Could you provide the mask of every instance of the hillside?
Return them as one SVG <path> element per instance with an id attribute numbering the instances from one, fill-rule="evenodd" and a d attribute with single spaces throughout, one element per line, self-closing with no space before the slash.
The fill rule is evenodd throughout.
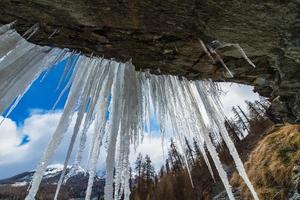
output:
<path id="1" fill-rule="evenodd" d="M 273 127 L 270 134 L 260 141 L 256 148 L 251 153 L 245 164 L 246 169 L 250 179 L 251 179 L 261 199 L 276 199 L 281 200 L 289 198 L 295 200 L 300 198 L 300 131 L 300 125 L 286 125 L 281 127 Z M 249 193 L 246 189 L 244 184 L 241 184 L 241 192 L 246 200 L 251 199 Z M 231 180 L 236 186 L 240 186 L 240 180 L 236 173 Z"/>
<path id="2" fill-rule="evenodd" d="M 250 134 L 247 138 L 236 144 L 245 162 L 246 169 L 253 184 L 260 197 L 261 200 L 268 200 L 272 199 L 277 200 L 298 200 L 300 197 L 300 136 L 300 126 L 287 124 L 285 125 L 275 125 L 269 128 L 260 134 Z M 188 200 L 201 199 L 228 200 L 226 192 L 222 192 L 223 187 L 218 176 L 215 176 L 215 182 L 211 177 L 207 168 L 201 156 L 197 161 L 196 165 L 193 165 L 191 173 L 193 178 L 194 189 L 189 179 L 188 172 L 183 168 L 175 168 L 170 165 L 170 169 L 161 171 L 158 178 L 151 184 L 144 183 L 142 186 L 134 189 L 132 199 L 136 200 L 147 199 L 151 200 L 157 199 L 176 200 L 180 200 L 184 199 Z M 235 171 L 232 171 L 232 162 L 225 149 L 220 152 L 223 162 L 228 174 L 232 174 L 231 182 L 233 183 L 235 198 L 239 200 L 252 200 L 251 195 Z M 212 169 L 216 175 L 216 170 Z"/>
<path id="3" fill-rule="evenodd" d="M 25 198 L 30 181 L 31 182 L 34 171 L 28 171 L 6 179 L 0 181 L 0 199 L 12 200 L 21 200 Z M 85 170 L 80 167 L 76 170 L 74 170 L 70 167 L 68 167 L 67 170 L 68 179 L 64 185 L 62 186 L 60 196 L 59 194 L 59 199 L 83 198 L 85 194 L 85 191 L 88 179 L 88 174 Z M 53 199 L 57 184 L 62 171 L 63 167 L 62 165 L 49 165 L 42 181 L 41 187 L 37 196 L 36 200 L 47 200 Z M 96 177 L 93 189 L 93 197 L 97 197 L 103 195 L 104 179 Z M 72 173 L 68 173 L 72 171 Z"/>

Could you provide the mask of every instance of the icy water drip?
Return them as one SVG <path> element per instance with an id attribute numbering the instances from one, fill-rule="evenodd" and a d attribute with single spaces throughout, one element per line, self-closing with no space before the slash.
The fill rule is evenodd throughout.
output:
<path id="1" fill-rule="evenodd" d="M 119 200 L 123 198 L 129 200 L 130 195 L 129 180 L 129 162 L 130 146 L 132 145 L 136 148 L 142 140 L 145 131 L 151 131 L 150 119 L 153 114 L 159 123 L 162 142 L 168 122 L 171 122 L 172 133 L 181 149 L 185 148 L 185 140 L 191 141 L 195 138 L 200 146 L 200 150 L 212 176 L 214 176 L 205 148 L 206 147 L 211 158 L 224 185 L 230 199 L 234 199 L 232 191 L 227 174 L 222 165 L 215 145 L 219 145 L 209 136 L 214 133 L 219 143 L 223 139 L 235 163 L 238 171 L 256 200 L 259 199 L 245 171 L 243 164 L 231 139 L 228 134 L 224 124 L 225 117 L 222 110 L 222 106 L 219 100 L 218 85 L 209 80 L 201 81 L 190 81 L 185 78 L 168 75 L 154 75 L 147 72 L 137 72 L 131 62 L 121 63 L 111 60 L 95 57 L 89 57 L 64 49 L 43 47 L 29 43 L 15 31 L 11 28 L 14 24 L 0 26 L 0 112 L 3 113 L 11 104 L 8 114 L 12 111 L 34 80 L 43 72 L 47 73 L 53 65 L 67 58 L 68 60 L 58 86 L 60 87 L 66 76 L 70 75 L 69 81 L 64 87 L 58 101 L 65 92 L 70 89 L 62 116 L 50 141 L 36 169 L 26 200 L 34 200 L 49 161 L 57 149 L 70 125 L 73 114 L 77 114 L 75 125 L 72 130 L 69 146 L 67 150 L 63 170 L 57 188 L 54 199 L 58 199 L 61 186 L 64 182 L 66 169 L 70 161 L 70 155 L 75 150 L 75 141 L 79 142 L 73 169 L 76 170 L 82 160 L 84 149 L 89 148 L 88 165 L 89 179 L 85 199 L 90 199 L 101 147 L 103 143 L 107 142 L 105 200 Z M 207 46 L 200 40 L 201 45 L 210 57 L 215 56 L 222 64 L 222 59 L 212 47 Z M 88 130 L 92 130 L 92 144 L 88 148 L 86 145 Z M 252 63 L 241 48 L 235 44 L 224 44 L 236 47 L 249 63 Z M 31 37 L 36 32 L 38 27 L 34 26 L 27 34 Z M 183 160 L 190 175 L 190 167 L 185 154 Z M 233 76 L 225 62 L 223 65 L 231 76 Z"/>

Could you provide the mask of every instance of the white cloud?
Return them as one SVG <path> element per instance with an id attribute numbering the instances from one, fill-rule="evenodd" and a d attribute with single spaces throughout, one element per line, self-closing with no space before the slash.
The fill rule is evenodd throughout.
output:
<path id="1" fill-rule="evenodd" d="M 15 122 L 10 119 L 5 119 L 1 125 L 0 133 L 1 137 L 0 144 L 0 165 L 14 161 L 18 160 L 23 154 L 24 147 L 17 147 L 20 142 L 20 135 Z M 0 116 L 0 120 L 2 121 L 4 117 Z"/>
<path id="2" fill-rule="evenodd" d="M 130 162 L 132 164 L 134 164 L 138 154 L 141 153 L 144 157 L 147 153 L 149 155 L 152 162 L 156 170 L 159 170 L 162 164 L 164 164 L 165 158 L 166 160 L 167 147 L 166 145 L 162 145 L 162 141 L 160 136 L 159 138 L 159 134 L 152 134 L 156 136 L 153 136 L 145 135 L 145 137 L 142 144 L 139 145 L 135 152 L 133 148 L 131 149 Z"/>
<path id="3" fill-rule="evenodd" d="M 227 116 L 232 116 L 232 107 L 238 105 L 244 110 L 248 109 L 246 103 L 245 105 L 245 100 L 250 101 L 254 101 L 259 99 L 259 97 L 258 93 L 254 93 L 253 91 L 253 87 L 245 85 L 233 83 L 221 83 L 221 89 L 227 93 L 225 95 L 221 96 L 221 101 L 224 107 L 224 111 Z"/>
<path id="4" fill-rule="evenodd" d="M 32 144 L 33 143 L 39 142 L 44 136 L 44 139 L 49 139 L 53 132 L 54 132 L 60 118 L 61 114 L 61 112 L 52 112 L 48 113 L 35 113 L 25 120 L 24 125 L 22 128 L 23 135 L 24 134 L 30 135 L 29 136 Z"/>
<path id="5" fill-rule="evenodd" d="M 35 112 L 24 121 L 24 125 L 18 128 L 15 122 L 8 118 L 6 118 L 0 128 L 1 137 L 0 144 L 0 178 L 4 176 L 7 177 L 27 170 L 31 170 L 35 167 L 52 135 L 55 129 L 61 114 L 60 112 L 41 113 Z M 21 137 L 25 134 L 29 136 L 29 143 L 19 146 L 21 142 Z"/>

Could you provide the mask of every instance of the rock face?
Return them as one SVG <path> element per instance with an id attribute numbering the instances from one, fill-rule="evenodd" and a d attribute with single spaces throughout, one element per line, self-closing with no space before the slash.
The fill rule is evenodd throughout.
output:
<path id="1" fill-rule="evenodd" d="M 114 58 L 123 61 L 131 59 L 137 70 L 149 68 L 153 73 L 165 73 L 185 76 L 191 79 L 211 78 L 218 81 L 228 81 L 252 85 L 262 95 L 276 100 L 273 105 L 272 112 L 291 122 L 300 119 L 300 93 L 300 4 L 298 0 L 268 0 L 264 1 L 250 0 L 246 1 L 232 0 L 195 0 L 191 1 L 173 0 L 147 0 L 143 1 L 131 0 L 114 0 L 110 1 L 80 0 L 75 1 L 69 0 L 0 0 L 0 24 L 8 23 L 17 19 L 18 23 L 16 27 L 17 31 L 23 33 L 34 24 L 38 23 L 40 28 L 37 34 L 31 38 L 32 42 L 43 45 L 48 45 L 80 50 L 84 53 Z M 204 43 L 214 47 L 214 40 L 224 43 L 238 43 L 258 68 L 253 68 L 244 60 L 236 49 L 228 47 L 219 49 L 218 52 L 234 74 L 234 78 L 229 78 L 220 62 L 213 63 L 205 53 L 200 44 L 199 39 L 203 39 Z"/>

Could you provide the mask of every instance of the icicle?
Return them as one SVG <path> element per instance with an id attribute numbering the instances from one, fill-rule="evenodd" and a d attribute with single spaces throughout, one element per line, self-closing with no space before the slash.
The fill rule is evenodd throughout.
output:
<path id="1" fill-rule="evenodd" d="M 26 35 L 27 36 L 26 39 L 27 40 L 28 40 L 37 32 L 39 28 L 38 24 L 35 24 L 27 30 L 22 36 L 24 39 Z"/>
<path id="2" fill-rule="evenodd" d="M 107 152 L 111 152 L 107 155 L 106 162 L 106 181 L 104 191 L 104 199 L 107 200 L 111 200 L 113 197 L 113 176 L 115 163 L 116 145 L 119 129 L 120 123 L 119 125 L 119 120 L 121 117 L 121 102 L 123 94 L 124 80 L 124 73 L 125 67 L 123 66 L 119 66 L 118 71 L 116 77 L 114 81 L 114 84 L 112 92 L 112 107 L 111 116 L 109 124 L 110 128 L 109 129 L 110 134 L 108 142 L 108 147 Z"/>
<path id="3" fill-rule="evenodd" d="M 76 120 L 68 150 L 67 149 L 67 153 L 64 164 L 64 167 L 61 173 L 60 179 L 59 179 L 55 195 L 54 199 L 56 200 L 65 174 L 67 168 L 68 162 L 70 158 L 73 148 L 82 120 L 84 116 L 85 110 L 87 106 L 88 102 L 89 93 L 90 93 L 91 86 L 93 83 L 95 78 L 95 74 L 97 74 L 97 70 L 99 70 L 100 67 L 97 65 L 96 60 L 93 60 L 91 64 L 92 65 L 91 70 L 91 72 L 92 72 L 96 71 L 96 73 L 91 73 L 90 73 L 88 78 L 87 80 L 87 84 L 86 84 L 84 89 L 83 90 L 83 96 L 82 100 Z"/>
<path id="4" fill-rule="evenodd" d="M 63 74 L 61 76 L 57 86 L 57 89 L 60 88 L 60 87 L 62 83 L 66 78 L 68 73 L 69 72 L 73 69 L 72 68 L 76 62 L 76 51 L 73 50 L 70 55 L 68 59 L 67 58 L 67 63 L 65 64 Z M 72 60 L 74 59 L 75 61 Z"/>
<path id="5" fill-rule="evenodd" d="M 0 49 L 0 58 L 1 58 L 6 55 L 17 46 L 20 41 L 24 41 L 24 40 L 18 33 L 13 30 L 10 30 L 4 33 L 5 34 L 0 35 L 0 44 L 1 42 Z"/>
<path id="6" fill-rule="evenodd" d="M 162 77 L 163 76 L 156 76 L 157 84 L 157 88 L 159 88 L 159 92 L 157 98 L 158 96 L 159 106 L 159 116 L 158 118 L 160 126 L 160 131 L 162 139 L 162 147 L 164 147 L 165 131 L 166 124 L 167 120 L 167 110 L 166 105 L 167 101 L 164 97 L 165 92 L 163 84 L 164 84 Z"/>
<path id="7" fill-rule="evenodd" d="M 209 51 L 215 55 L 217 59 L 222 65 L 226 70 L 232 79 L 234 76 L 233 75 L 225 63 L 222 58 L 215 50 L 208 46 Z"/>
<path id="8" fill-rule="evenodd" d="M 18 34 L 12 30 L 0 35 L 0 40 L 2 45 L 0 47 L 0 54 L 7 52 L 5 56 L 1 59 L 0 76 L 0 113 L 3 113 L 6 108 L 14 101 L 14 104 L 10 108 L 6 116 L 12 111 L 27 90 L 34 81 L 45 69 L 49 68 L 49 63 L 56 58 L 61 50 L 56 48 L 52 49 L 48 47 L 41 47 L 31 44 L 26 41 Z M 6 39 L 2 41 L 3 37 Z"/>
<path id="9" fill-rule="evenodd" d="M 225 43 L 227 44 L 223 44 L 220 48 L 228 47 L 232 46 L 236 48 L 241 54 L 244 59 L 254 68 L 256 68 L 255 64 L 250 60 L 244 51 L 239 44 Z"/>
<path id="10" fill-rule="evenodd" d="M 100 88 L 108 72 L 109 66 L 109 62 L 103 61 L 106 64 L 101 63 L 102 66 L 104 66 L 99 76 L 100 77 L 97 84 L 94 84 L 94 88 L 93 86 L 91 90 L 90 104 L 84 123 L 83 128 L 81 132 L 80 142 L 78 150 L 76 156 L 75 163 L 75 168 L 79 166 L 80 163 L 82 158 L 82 154 L 85 147 L 86 138 L 87 138 L 86 134 L 94 118 L 95 114 L 95 109 L 100 92 Z M 96 138 L 93 138 L 93 142 L 95 139 Z"/>
<path id="11" fill-rule="evenodd" d="M 1 61 L 0 71 L 4 69 L 8 66 L 10 65 L 19 58 L 21 57 L 35 47 L 35 45 L 31 44 L 24 40 L 21 40 L 18 45 L 7 54 Z"/>
<path id="12" fill-rule="evenodd" d="M 182 101 L 184 104 L 184 111 L 186 111 L 186 115 L 188 116 L 188 121 L 187 119 L 186 124 L 191 124 L 189 131 L 194 135 L 192 136 L 197 136 L 197 135 L 199 131 L 195 125 L 196 123 L 197 125 L 197 120 L 196 122 L 197 117 L 194 113 L 193 109 L 189 106 L 192 105 L 191 98 L 187 98 L 188 96 L 185 92 L 183 84 L 179 84 L 178 91 L 178 95 L 181 95 L 184 100 Z M 200 145 L 200 150 L 206 164 L 213 179 L 215 180 L 211 165 L 205 151 L 204 146 L 203 137 L 199 138 L 198 136 L 198 142 Z"/>
<path id="13" fill-rule="evenodd" d="M 99 155 L 100 148 L 102 144 L 102 139 L 103 139 L 106 127 L 106 114 L 108 110 L 111 88 L 113 83 L 115 73 L 118 64 L 114 62 L 112 62 L 108 76 L 107 76 L 103 87 L 102 87 L 99 101 L 96 106 L 100 109 L 97 114 L 96 117 L 95 122 L 94 133 L 96 137 L 94 141 L 94 143 L 91 148 L 91 155 L 89 163 L 89 177 L 87 190 L 85 199 L 88 200 L 90 199 L 92 190 L 93 183 L 96 172 L 96 168 Z"/>
<path id="14" fill-rule="evenodd" d="M 138 103 L 137 101 L 138 106 L 138 110 L 137 112 L 138 116 L 141 116 L 138 118 L 137 131 L 138 131 L 137 135 L 135 139 L 134 148 L 135 151 L 137 147 L 137 146 L 140 142 L 142 137 L 143 137 L 144 125 L 142 115 L 143 117 L 143 100 L 142 85 L 140 75 L 140 73 L 136 73 L 137 85 L 137 97 Z"/>
<path id="15" fill-rule="evenodd" d="M 124 200 L 129 200 L 130 191 L 129 188 L 129 160 L 130 138 L 134 135 L 135 129 L 132 125 L 136 124 L 137 120 L 137 107 L 136 100 L 137 102 L 136 89 L 136 84 L 137 82 L 135 74 L 134 67 L 130 64 L 126 63 L 125 68 L 125 78 L 126 76 L 124 87 L 125 92 L 123 93 L 122 102 L 123 100 L 122 106 L 123 114 L 121 122 L 119 143 L 117 165 L 116 163 L 115 190 L 115 200 L 120 200 L 124 193 Z"/>
<path id="16" fill-rule="evenodd" d="M 219 111 L 223 110 L 214 106 L 214 102 L 210 102 L 210 100 L 208 97 L 208 95 L 203 92 L 206 89 L 202 86 L 203 82 L 202 84 L 198 82 L 196 85 L 200 96 L 207 110 L 207 114 L 209 115 L 210 119 L 212 119 L 217 127 L 217 132 L 220 132 L 228 148 L 230 153 L 232 156 L 235 163 L 237 169 L 239 173 L 245 182 L 252 194 L 255 200 L 258 200 L 258 197 L 255 191 L 253 186 L 250 181 L 247 175 L 242 162 L 238 154 L 234 144 L 231 139 L 226 129 L 224 124 L 225 118 L 224 114 Z"/>
<path id="17" fill-rule="evenodd" d="M 56 28 L 49 36 L 48 39 L 51 39 L 55 34 L 59 33 L 61 29 Z"/>
<path id="18" fill-rule="evenodd" d="M 102 109 L 104 109 L 109 106 L 105 104 L 106 101 L 108 97 L 107 90 L 109 89 L 105 87 L 104 88 L 105 91 L 103 91 L 102 87 L 100 87 L 95 89 L 99 90 L 99 96 L 95 97 L 92 98 L 95 99 L 91 101 L 95 102 L 95 106 L 97 109 L 100 105 L 101 106 L 101 111 L 97 110 L 97 113 L 94 113 L 96 123 L 95 127 L 97 127 L 101 125 L 99 121 L 101 118 L 105 116 L 100 112 L 104 111 Z M 113 76 L 111 74 L 114 72 L 112 68 L 116 66 L 112 65 L 111 61 L 110 60 L 107 64 L 107 65 L 109 69 L 108 75 L 99 79 L 102 81 L 106 81 L 104 82 L 110 89 L 112 82 L 113 79 L 112 79 Z M 87 166 L 91 165 L 90 164 L 90 159 L 92 156 L 93 151 L 95 143 L 96 142 L 93 142 L 89 153 Z M 94 131 L 92 141 L 95 141 L 98 136 L 99 133 L 100 135 L 99 131 Z M 111 77 L 111 79 L 107 80 L 107 76 L 110 76 Z M 98 85 L 101 86 L 102 86 L 102 82 Z M 104 121 L 106 121 L 105 118 Z M 100 98 L 99 100 L 97 99 Z M 105 106 L 107 107 L 102 107 Z M 104 95 L 106 96 L 103 96 Z"/>
<path id="19" fill-rule="evenodd" d="M 11 30 L 14 26 L 16 24 L 17 20 L 14 21 L 8 24 L 4 25 L 0 27 L 0 35 L 8 31 L 9 30 Z"/>
<path id="20" fill-rule="evenodd" d="M 185 108 L 183 108 L 183 103 L 180 95 L 176 95 L 175 90 L 175 86 L 177 89 L 178 85 L 176 87 L 176 78 L 172 76 L 168 76 L 168 85 L 170 93 L 168 94 L 171 95 L 167 98 L 172 99 L 172 98 L 176 101 L 171 101 L 172 105 L 170 106 L 172 107 L 169 111 L 169 112 L 173 112 L 172 115 L 171 119 L 171 121 L 173 121 L 173 125 L 175 129 L 174 133 L 178 139 L 176 140 L 179 141 L 182 151 L 184 148 L 184 132 L 189 130 L 189 127 L 185 126 L 188 123 L 183 123 L 183 121 L 181 121 L 189 118 L 185 115 Z M 188 173 L 191 183 L 192 187 L 194 187 L 191 175 L 189 163 L 188 162 L 185 153 L 183 153 L 184 160 Z M 172 119 L 176 119 L 175 120 L 172 120 Z"/>
<path id="21" fill-rule="evenodd" d="M 151 122 L 150 124 L 151 116 L 151 102 L 151 95 L 150 90 L 151 90 L 149 82 L 150 75 L 149 71 L 146 71 L 146 72 L 142 74 L 143 93 L 144 99 L 144 109 L 143 107 L 144 112 L 143 117 L 144 115 L 144 120 L 146 124 L 147 130 L 150 136 L 151 136 Z"/>
<path id="22" fill-rule="evenodd" d="M 79 68 L 77 72 L 69 95 L 62 115 L 58 125 L 46 149 L 33 177 L 32 185 L 28 194 L 25 200 L 33 200 L 38 190 L 43 175 L 45 171 L 50 158 L 51 158 L 62 139 L 64 134 L 69 126 L 72 117 L 74 112 L 74 110 L 83 87 L 85 83 L 89 72 L 87 64 L 88 64 L 86 57 L 81 57 L 79 62 L 77 66 Z M 83 66 L 79 66 L 82 64 Z"/>
<path id="23" fill-rule="evenodd" d="M 135 75 L 135 70 L 134 66 L 130 63 L 127 63 L 128 69 L 128 75 L 125 76 L 128 77 L 126 85 L 127 85 L 127 93 L 126 91 L 128 102 L 125 104 L 128 105 L 127 110 L 124 112 L 128 115 L 127 118 L 127 122 L 128 124 L 125 130 L 127 131 L 124 142 L 125 144 L 125 148 L 123 162 L 123 182 L 122 180 L 124 195 L 124 200 L 129 200 L 130 193 L 129 182 L 129 163 L 130 145 L 130 141 L 134 140 L 134 136 L 137 134 L 138 114 L 138 109 L 137 104 L 138 106 L 137 89 L 137 84 L 138 82 Z"/>
<path id="24" fill-rule="evenodd" d="M 211 54 L 208 50 L 206 46 L 202 40 L 200 38 L 199 41 L 201 45 L 201 46 L 204 51 L 212 61 L 214 64 L 215 62 L 215 61 Z"/>
<path id="25" fill-rule="evenodd" d="M 9 110 L 6 115 L 9 115 L 10 113 L 15 107 L 23 95 L 28 90 L 31 85 L 39 76 L 45 69 L 49 67 L 49 62 L 56 58 L 60 51 L 59 49 L 54 49 L 47 53 L 43 51 L 41 52 L 37 49 L 33 49 L 28 58 L 26 55 L 26 59 L 18 59 L 17 62 L 13 62 L 12 65 L 7 67 L 7 69 L 3 70 L 0 75 L 0 79 L 2 84 L 0 86 L 1 90 L 0 95 L 0 113 L 2 113 L 11 103 L 14 99 L 16 99 L 14 103 Z"/>
<path id="26" fill-rule="evenodd" d="M 107 176 L 105 188 L 105 199 L 112 199 L 113 189 L 112 185 L 113 181 L 113 172 L 115 164 L 115 160 L 116 158 L 115 179 L 115 192 L 114 199 L 119 200 L 124 193 L 124 199 L 129 199 L 129 171 L 129 151 L 130 141 L 135 138 L 135 134 L 137 133 L 138 119 L 137 115 L 138 111 L 138 107 L 137 86 L 137 81 L 135 72 L 133 67 L 130 63 L 126 63 L 126 64 L 120 67 L 117 76 L 121 77 L 116 79 L 116 83 L 114 86 L 112 98 L 112 109 L 110 123 L 110 130 L 111 135 L 108 142 L 109 142 L 108 151 L 111 152 L 107 157 Z M 116 99 L 116 94 L 120 93 L 123 95 Z M 119 138 L 118 141 L 120 141 L 117 144 L 117 138 Z M 115 145 L 118 144 L 118 149 Z M 115 120 L 119 119 L 119 121 Z"/>
<path id="27" fill-rule="evenodd" d="M 49 65 L 49 66 L 53 66 L 56 65 L 63 60 L 64 60 L 64 57 L 69 54 L 66 52 L 69 50 L 65 49 L 62 49 L 62 50 L 57 57 L 57 58 L 52 61 Z M 47 76 L 50 70 L 49 68 L 47 69 L 46 69 L 40 81 L 40 82 L 44 82 L 43 81 Z"/>
<path id="28" fill-rule="evenodd" d="M 203 134 L 202 135 L 207 145 L 208 150 L 215 165 L 221 179 L 227 192 L 228 196 L 230 200 L 234 200 L 234 195 L 233 197 L 232 189 L 227 176 L 226 172 L 223 168 L 222 164 L 220 160 L 217 152 L 210 139 L 208 130 L 205 126 L 205 124 L 201 113 L 197 105 L 197 103 L 192 90 L 188 82 L 186 80 L 185 82 L 185 86 L 188 93 L 191 99 L 192 105 L 198 117 L 199 123 L 198 125 L 200 129 Z"/>

